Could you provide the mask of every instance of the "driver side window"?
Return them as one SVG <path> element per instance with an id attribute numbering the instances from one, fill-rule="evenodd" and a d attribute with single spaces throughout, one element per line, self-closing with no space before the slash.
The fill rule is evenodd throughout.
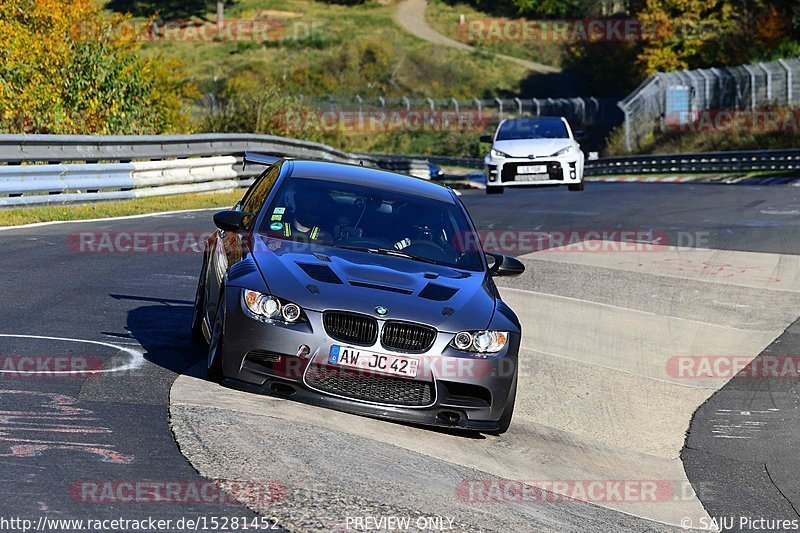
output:
<path id="1" fill-rule="evenodd" d="M 263 206 L 278 178 L 279 174 L 279 166 L 273 165 L 260 176 L 249 189 L 240 203 L 240 210 L 245 213 L 249 213 L 253 216 L 248 217 L 247 224 L 248 228 L 252 225 Z"/>

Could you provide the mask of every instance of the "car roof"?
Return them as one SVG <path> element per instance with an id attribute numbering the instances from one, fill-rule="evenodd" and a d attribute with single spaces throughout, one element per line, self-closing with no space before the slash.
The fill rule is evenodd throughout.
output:
<path id="1" fill-rule="evenodd" d="M 506 119 L 506 122 L 512 122 L 516 120 L 564 120 L 564 117 L 560 117 L 555 115 L 541 115 L 533 117 L 517 117 Z"/>
<path id="2" fill-rule="evenodd" d="M 455 203 L 454 196 L 449 188 L 424 179 L 357 165 L 319 161 L 301 160 L 291 160 L 286 162 L 291 166 L 286 177 L 305 179 L 318 179 L 377 188 L 390 191 L 415 195 L 452 204 Z"/>
<path id="3" fill-rule="evenodd" d="M 518 117 L 507 119 L 502 122 L 506 123 L 520 121 L 527 122 L 544 121 L 546 120 L 565 121 L 565 118 L 561 116 L 537 116 L 533 117 Z"/>

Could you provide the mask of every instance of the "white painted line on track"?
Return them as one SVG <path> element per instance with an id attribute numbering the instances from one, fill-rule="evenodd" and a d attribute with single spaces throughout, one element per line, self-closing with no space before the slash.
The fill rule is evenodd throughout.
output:
<path id="1" fill-rule="evenodd" d="M 32 335 L 9 334 L 0 334 L 0 338 L 16 338 L 42 340 L 48 340 L 79 343 L 84 343 L 98 345 L 113 348 L 128 354 L 130 359 L 128 363 L 124 365 L 107 369 L 89 370 L 84 369 L 78 370 L 63 370 L 24 371 L 25 374 L 35 374 L 44 373 L 49 375 L 54 374 L 61 374 L 68 375 L 72 374 L 103 373 L 119 372 L 137 369 L 143 365 L 144 361 L 143 354 L 139 351 L 121 345 L 104 342 L 73 338 Z M 0 374 L 5 373 L 10 373 L 19 374 L 20 370 L 6 370 L 0 369 Z"/>

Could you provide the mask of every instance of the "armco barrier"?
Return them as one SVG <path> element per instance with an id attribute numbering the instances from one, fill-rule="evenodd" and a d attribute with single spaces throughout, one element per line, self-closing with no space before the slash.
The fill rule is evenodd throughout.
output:
<path id="1" fill-rule="evenodd" d="M 257 169 L 241 169 L 241 159 L 231 156 L 120 163 L 32 165 L 0 166 L 0 206 L 45 204 L 101 200 L 126 199 L 138 197 L 233 189 L 250 184 Z"/>
<path id="2" fill-rule="evenodd" d="M 768 171 L 787 171 L 800 169 L 800 149 L 787 149 L 783 150 L 714 152 L 643 156 L 629 156 L 600 159 L 586 162 L 586 175 L 648 174 L 749 172 Z"/>
<path id="3" fill-rule="evenodd" d="M 124 199 L 146 196 L 225 190 L 249 185 L 260 170 L 258 166 L 241 166 L 241 155 L 248 151 L 283 157 L 303 158 L 364 165 L 388 169 L 430 179 L 429 165 L 426 159 L 405 157 L 375 157 L 359 154 L 349 154 L 319 143 L 266 135 L 228 134 L 170 136 L 106 136 L 0 135 L 0 170 L 0 206 L 29 205 Z"/>
<path id="4" fill-rule="evenodd" d="M 249 166 L 242 169 L 241 156 L 248 151 L 283 157 L 304 158 L 365 165 L 401 172 L 430 179 L 429 163 L 479 169 L 483 167 L 483 159 L 469 158 L 359 154 L 350 154 L 322 144 L 268 135 L 232 134 L 203 134 L 168 136 L 71 136 L 49 135 L 0 135 L 0 206 L 80 202 L 231 189 L 248 185 L 260 168 Z M 749 151 L 604 158 L 586 162 L 586 176 L 711 173 L 763 171 L 790 171 L 800 169 L 800 149 Z"/>
<path id="5" fill-rule="evenodd" d="M 100 162 L 125 162 L 133 160 L 155 160 L 177 158 L 229 155 L 242 155 L 246 150 L 274 155 L 345 162 L 353 162 L 355 157 L 327 145 L 295 139 L 266 135 L 238 134 L 199 134 L 194 135 L 136 136 L 26 135 L 0 135 L 0 162 L 12 163 L 29 162 L 57 162 L 80 161 L 89 163 Z"/>
<path id="6" fill-rule="evenodd" d="M 783 149 L 779 150 L 714 152 L 657 155 L 628 156 L 603 158 L 585 161 L 585 176 L 621 175 L 674 174 L 748 172 L 771 171 L 790 171 L 800 169 L 800 149 Z M 429 161 L 438 165 L 480 169 L 485 165 L 482 158 L 462 158 L 438 156 L 428 156 Z M 402 157 L 385 155 L 380 157 Z"/>

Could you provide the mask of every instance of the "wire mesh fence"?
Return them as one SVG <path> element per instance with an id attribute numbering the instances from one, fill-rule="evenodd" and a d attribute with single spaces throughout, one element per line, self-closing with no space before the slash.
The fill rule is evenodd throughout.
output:
<path id="1" fill-rule="evenodd" d="M 624 115 L 626 150 L 631 152 L 642 144 L 653 132 L 670 128 L 693 128 L 702 120 L 717 120 L 723 115 L 714 113 L 723 110 L 746 110 L 752 112 L 760 110 L 781 108 L 788 109 L 796 108 L 800 102 L 800 57 L 763 63 L 736 66 L 654 74 L 642 83 L 634 92 L 618 104 Z M 747 123 L 753 127 L 752 115 Z"/>
<path id="2" fill-rule="evenodd" d="M 357 113 L 368 113 L 397 111 L 407 113 L 427 113 L 432 117 L 440 113 L 469 114 L 475 117 L 488 128 L 492 128 L 504 119 L 522 116 L 565 116 L 575 128 L 597 126 L 612 127 L 622 123 L 622 114 L 617 105 L 617 100 L 608 98 L 552 98 L 542 99 L 518 98 L 468 99 L 446 98 L 362 98 L 358 96 L 351 98 L 327 96 L 328 97 L 305 97 L 304 101 L 312 108 L 322 111 Z"/>

